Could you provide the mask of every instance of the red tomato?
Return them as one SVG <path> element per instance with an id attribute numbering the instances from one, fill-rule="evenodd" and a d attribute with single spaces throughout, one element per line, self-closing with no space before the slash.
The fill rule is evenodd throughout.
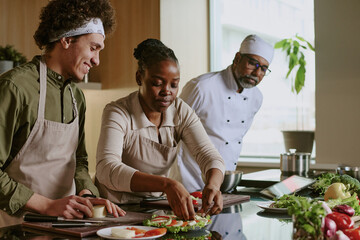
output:
<path id="1" fill-rule="evenodd" d="M 167 229 L 165 228 L 160 228 L 156 229 L 150 230 L 145 233 L 143 237 L 148 237 L 161 235 L 166 233 Z"/>
<path id="2" fill-rule="evenodd" d="M 200 198 L 201 200 L 202 196 L 202 192 L 200 191 L 195 191 L 197 192 L 193 192 L 189 194 L 196 198 Z"/>
<path id="3" fill-rule="evenodd" d="M 126 229 L 130 230 L 134 230 L 135 231 L 135 235 L 143 234 L 147 231 L 145 230 L 134 227 L 127 227 Z"/>
<path id="4" fill-rule="evenodd" d="M 350 216 L 349 216 L 345 214 L 336 212 L 333 212 L 326 215 L 326 218 L 330 218 L 331 219 L 336 223 L 337 229 L 338 230 L 342 230 L 350 228 L 353 228 L 354 223 Z"/>
<path id="5" fill-rule="evenodd" d="M 188 222 L 186 221 L 184 221 L 182 225 L 182 227 L 184 227 L 188 225 Z"/>
<path id="6" fill-rule="evenodd" d="M 192 200 L 193 205 L 198 205 L 198 201 L 195 199 Z"/>
<path id="7" fill-rule="evenodd" d="M 342 230 L 345 235 L 351 239 L 349 240 L 360 240 L 360 228 L 357 228 L 353 229 L 346 229 Z"/>
<path id="8" fill-rule="evenodd" d="M 177 220 L 173 219 L 171 223 L 168 225 L 166 226 L 172 226 L 176 224 L 177 222 Z"/>

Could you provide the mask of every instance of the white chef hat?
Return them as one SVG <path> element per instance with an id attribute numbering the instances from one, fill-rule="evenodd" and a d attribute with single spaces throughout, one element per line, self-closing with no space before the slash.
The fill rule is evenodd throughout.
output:
<path id="1" fill-rule="evenodd" d="M 243 54 L 252 54 L 257 55 L 266 59 L 269 63 L 270 64 L 272 60 L 274 54 L 274 50 L 273 46 L 266 42 L 258 36 L 256 35 L 248 35 L 243 41 L 241 44 L 240 49 L 240 53 Z"/>
<path id="2" fill-rule="evenodd" d="M 64 37 L 70 37 L 75 36 L 92 33 L 97 33 L 102 34 L 105 40 L 105 32 L 103 26 L 103 24 L 100 18 L 93 18 L 88 21 L 84 23 L 81 27 L 74 29 L 68 31 L 56 37 L 50 39 L 50 42 L 53 42 L 58 40 Z"/>

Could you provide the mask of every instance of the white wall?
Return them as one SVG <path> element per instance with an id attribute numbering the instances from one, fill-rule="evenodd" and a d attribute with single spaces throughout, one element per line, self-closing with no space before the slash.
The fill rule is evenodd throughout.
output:
<path id="1" fill-rule="evenodd" d="M 360 166 L 360 77 L 359 78 L 360 67 L 360 0 L 315 0 L 315 35 L 316 57 L 316 125 L 317 163 L 340 163 L 355 166 Z"/>
<path id="2" fill-rule="evenodd" d="M 181 75 L 180 88 L 181 89 L 187 81 L 199 75 L 209 71 L 209 53 L 208 6 L 208 0 L 160 0 L 160 38 L 167 46 L 173 49 L 180 63 L 180 71 Z"/>

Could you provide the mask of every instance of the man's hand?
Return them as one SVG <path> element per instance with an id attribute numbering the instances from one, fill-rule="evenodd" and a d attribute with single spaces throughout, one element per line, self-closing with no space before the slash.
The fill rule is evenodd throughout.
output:
<path id="1" fill-rule="evenodd" d="M 92 205 L 105 205 L 106 208 L 108 213 L 112 214 L 114 217 L 125 216 L 126 214 L 127 213 L 118 206 L 110 201 L 106 199 L 100 198 L 88 198 L 90 201 Z"/>
<path id="2" fill-rule="evenodd" d="M 100 198 L 86 198 L 73 195 L 60 199 L 53 200 L 45 197 L 36 193 L 35 192 L 31 198 L 28 201 L 25 206 L 25 210 L 28 210 L 42 214 L 52 216 L 60 216 L 69 219 L 89 217 L 92 217 L 92 211 L 93 205 L 101 204 L 106 206 L 107 210 L 111 213 L 116 217 L 125 215 L 124 211 L 116 205 L 110 202 L 109 200 Z"/>

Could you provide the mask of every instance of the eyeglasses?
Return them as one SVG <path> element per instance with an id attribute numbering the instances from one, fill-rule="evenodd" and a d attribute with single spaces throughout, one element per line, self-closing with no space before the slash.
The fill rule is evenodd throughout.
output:
<path id="1" fill-rule="evenodd" d="M 247 55 L 243 54 L 240 56 L 244 56 L 248 58 L 248 59 L 246 67 L 247 68 L 251 70 L 257 70 L 259 67 L 261 70 L 261 74 L 266 76 L 270 74 L 271 72 L 271 70 L 267 67 L 269 66 L 264 65 L 260 65 L 259 61 Z"/>

